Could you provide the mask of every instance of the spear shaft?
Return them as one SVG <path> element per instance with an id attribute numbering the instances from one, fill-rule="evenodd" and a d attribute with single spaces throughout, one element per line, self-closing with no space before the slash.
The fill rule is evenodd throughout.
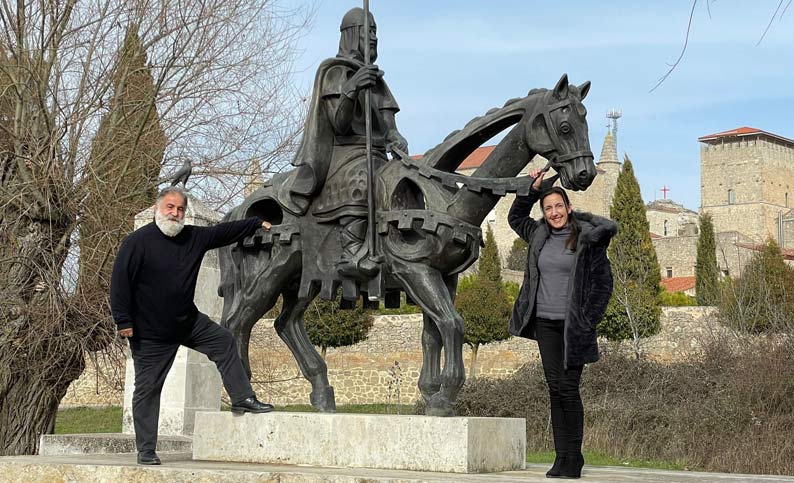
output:
<path id="1" fill-rule="evenodd" d="M 375 201 L 375 172 L 374 162 L 372 154 L 372 124 L 371 101 L 371 89 L 367 88 L 364 94 L 365 107 L 365 127 L 367 170 L 367 181 L 368 191 L 367 195 L 368 209 L 368 231 L 369 235 L 367 239 L 369 255 L 372 259 L 376 258 Z M 363 0 L 364 20 L 364 62 L 367 67 L 371 64 L 370 48 L 370 35 L 369 0 Z"/>

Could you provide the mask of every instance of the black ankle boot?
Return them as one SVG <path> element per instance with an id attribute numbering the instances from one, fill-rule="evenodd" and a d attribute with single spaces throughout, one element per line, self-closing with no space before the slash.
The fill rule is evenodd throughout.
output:
<path id="1" fill-rule="evenodd" d="M 561 453 L 557 453 L 557 454 L 552 467 L 546 472 L 546 478 L 560 478 L 562 475 L 562 469 L 564 465 L 565 459 L 565 454 Z"/>
<path id="2" fill-rule="evenodd" d="M 576 453 L 569 453 L 565 455 L 565 459 L 561 469 L 561 478 L 577 479 L 581 477 L 581 473 L 584 463 L 584 458 L 581 452 Z"/>

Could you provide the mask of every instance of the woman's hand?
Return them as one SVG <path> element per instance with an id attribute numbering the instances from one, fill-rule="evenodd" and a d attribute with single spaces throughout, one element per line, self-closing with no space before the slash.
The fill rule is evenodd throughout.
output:
<path id="1" fill-rule="evenodd" d="M 546 173 L 547 172 L 539 169 L 534 169 L 529 172 L 531 177 L 536 178 L 531 187 L 536 191 L 541 191 L 542 187 L 542 182 Z"/>
<path id="2" fill-rule="evenodd" d="M 262 225 L 262 229 L 266 231 L 269 231 L 272 226 L 268 221 L 263 221 L 261 227 Z"/>

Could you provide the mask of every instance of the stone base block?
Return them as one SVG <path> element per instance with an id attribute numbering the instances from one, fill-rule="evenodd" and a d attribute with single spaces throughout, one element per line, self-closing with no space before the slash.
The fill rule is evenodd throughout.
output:
<path id="1" fill-rule="evenodd" d="M 473 473 L 506 471 L 525 469 L 526 437 L 525 420 L 512 418 L 484 418 L 468 417 L 440 418 L 420 416 L 304 413 L 235 414 L 224 412 L 200 412 L 196 416 L 193 444 L 193 459 L 238 462 L 411 470 L 440 472 Z"/>
<path id="2" fill-rule="evenodd" d="M 43 456 L 66 455 L 97 454 L 132 453 L 136 452 L 134 435 L 115 433 L 97 433 L 93 434 L 60 434 L 56 435 L 48 434 L 42 435 L 40 441 L 39 454 Z M 190 453 L 192 449 L 192 438 L 183 436 L 159 436 L 157 444 L 157 451 L 164 452 Z"/>

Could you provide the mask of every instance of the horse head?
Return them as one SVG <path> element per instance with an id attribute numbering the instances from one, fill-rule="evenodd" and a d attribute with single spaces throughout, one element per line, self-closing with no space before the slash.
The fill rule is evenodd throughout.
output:
<path id="1" fill-rule="evenodd" d="M 578 191 L 585 190 L 590 186 L 596 174 L 593 155 L 590 148 L 586 115 L 587 111 L 582 103 L 590 88 L 589 80 L 579 86 L 569 85 L 567 74 L 563 74 L 554 89 L 537 92 L 543 94 L 543 98 L 531 114 L 533 118 L 526 124 L 525 141 L 532 152 L 538 153 L 548 159 L 552 168 L 559 174 L 562 184 L 567 189 Z"/>

